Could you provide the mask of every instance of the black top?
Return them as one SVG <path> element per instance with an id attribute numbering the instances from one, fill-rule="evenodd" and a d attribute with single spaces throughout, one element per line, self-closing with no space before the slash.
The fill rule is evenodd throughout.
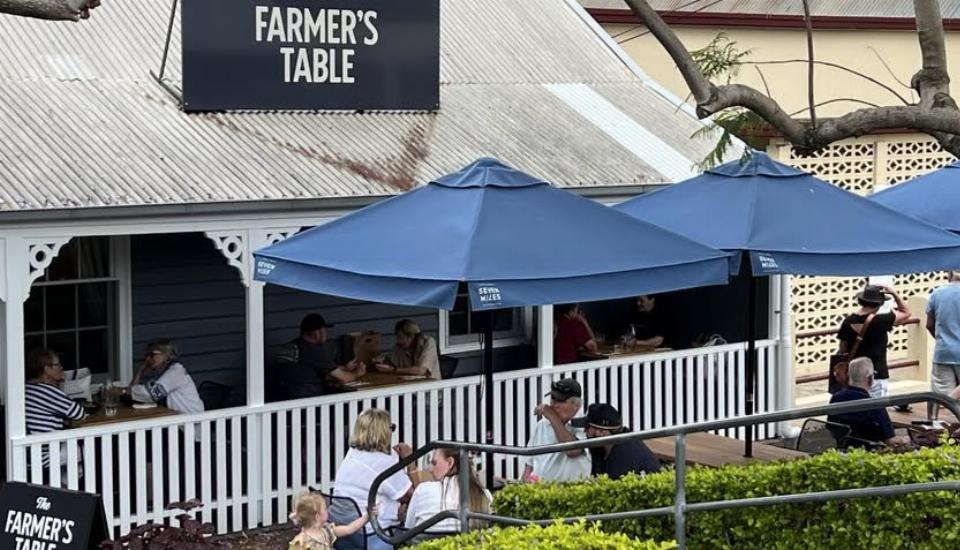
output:
<path id="1" fill-rule="evenodd" d="M 325 393 L 327 376 L 337 367 L 334 357 L 333 346 L 328 344 L 313 344 L 299 338 L 290 343 L 297 348 L 296 360 L 286 367 L 284 376 L 287 389 L 287 398 L 299 398 L 320 395 Z"/>
<path id="2" fill-rule="evenodd" d="M 888 414 L 884 408 L 872 409 L 873 410 L 837 414 L 828 416 L 828 421 L 847 425 L 851 427 L 851 436 L 857 438 L 874 442 L 881 442 L 893 437 L 895 433 Z M 830 403 L 846 402 L 871 398 L 869 394 L 865 389 L 853 386 L 840 390 L 832 396 Z"/>
<path id="3" fill-rule="evenodd" d="M 606 474 L 613 479 L 618 479 L 631 471 L 637 474 L 644 473 L 653 473 L 659 471 L 661 464 L 656 457 L 642 441 L 627 441 L 613 446 L 608 454 L 603 447 L 591 449 L 592 458 L 591 469 L 592 475 Z"/>
<path id="4" fill-rule="evenodd" d="M 871 359 L 874 365 L 876 379 L 888 379 L 889 375 L 886 358 L 888 339 L 888 333 L 893 329 L 896 316 L 895 312 L 890 312 L 875 315 L 868 328 L 867 333 L 862 340 L 855 356 L 851 356 L 850 360 L 859 357 L 867 357 Z M 851 351 L 856 340 L 858 330 L 862 330 L 862 326 L 866 319 L 867 315 L 851 314 L 844 319 L 838 332 L 838 339 L 846 343 L 847 352 Z"/>
<path id="5" fill-rule="evenodd" d="M 631 323 L 634 328 L 637 340 L 647 340 L 657 336 L 663 337 L 666 341 L 664 318 L 656 307 L 651 311 L 636 311 L 631 319 Z"/>

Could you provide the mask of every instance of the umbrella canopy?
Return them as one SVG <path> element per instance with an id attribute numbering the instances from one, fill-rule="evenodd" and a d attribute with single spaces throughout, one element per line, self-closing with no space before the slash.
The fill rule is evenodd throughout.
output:
<path id="1" fill-rule="evenodd" d="M 944 269 L 960 265 L 960 237 L 867 200 L 772 159 L 762 152 L 753 152 L 748 160 L 726 163 L 696 177 L 647 195 L 642 195 L 616 206 L 619 210 L 716 248 L 749 253 L 753 274 L 856 275 L 909 273 Z"/>
<path id="2" fill-rule="evenodd" d="M 949 231 L 960 233 L 960 180 L 960 161 L 871 195 L 867 198 L 899 212 L 912 216 Z"/>
<path id="3" fill-rule="evenodd" d="M 320 293 L 380 302 L 452 309 L 459 283 L 467 282 L 473 310 L 615 298 L 727 282 L 729 270 L 728 255 L 648 223 L 642 222 L 490 159 L 481 159 L 458 171 L 412 191 L 378 203 L 255 252 L 258 280 Z"/>

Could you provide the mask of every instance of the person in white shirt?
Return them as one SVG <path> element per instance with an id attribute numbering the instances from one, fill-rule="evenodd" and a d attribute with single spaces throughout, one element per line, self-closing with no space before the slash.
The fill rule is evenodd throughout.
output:
<path id="1" fill-rule="evenodd" d="M 409 503 L 404 526 L 409 529 L 424 522 L 441 511 L 460 511 L 460 495 L 459 474 L 460 468 L 459 451 L 452 449 L 438 449 L 433 452 L 431 460 L 433 481 L 422 483 L 415 490 Z M 476 471 L 471 464 L 466 464 L 469 470 L 469 510 L 474 512 L 489 513 L 492 499 L 490 494 L 482 485 Z M 427 531 L 438 532 L 447 532 L 460 531 L 460 519 L 447 518 L 431 527 Z M 482 527 L 483 523 L 475 520 L 471 522 L 471 527 Z"/>
<path id="2" fill-rule="evenodd" d="M 418 324 L 409 319 L 403 319 L 395 324 L 395 334 L 396 344 L 387 363 L 381 363 L 374 366 L 381 372 L 389 372 L 407 375 L 425 376 L 437 380 L 441 379 L 438 349 L 436 342 L 431 336 L 424 334 Z"/>
<path id="3" fill-rule="evenodd" d="M 410 446 L 402 442 L 391 450 L 392 428 L 389 412 L 379 409 L 366 409 L 357 418 L 349 442 L 350 448 L 337 472 L 332 493 L 335 496 L 352 498 L 361 510 L 366 510 L 369 491 L 373 481 L 378 475 L 413 452 Z M 384 481 L 379 487 L 377 498 L 378 508 L 377 519 L 384 528 L 400 525 L 399 512 L 401 502 L 408 501 L 413 491 L 413 483 L 409 476 L 415 472 L 415 464 L 410 464 L 406 471 L 398 471 Z M 377 536 L 371 536 L 373 529 L 369 523 L 366 527 L 368 550 L 392 549 L 392 547 Z"/>
<path id="4" fill-rule="evenodd" d="M 552 403 L 539 405 L 534 412 L 543 418 L 534 426 L 532 434 L 527 444 L 528 447 L 540 446 L 573 441 L 587 437 L 582 429 L 574 428 L 570 423 L 580 410 L 582 403 L 582 390 L 580 384 L 573 378 L 564 378 L 553 383 L 549 394 Z M 522 477 L 524 481 L 571 481 L 591 476 L 591 461 L 589 453 L 582 448 L 565 452 L 544 454 L 529 457 Z"/>
<path id="5" fill-rule="evenodd" d="M 148 343 L 143 364 L 131 382 L 130 395 L 136 402 L 163 404 L 167 407 L 182 414 L 194 414 L 204 412 L 204 406 L 192 378 L 177 358 L 177 348 L 168 340 L 158 340 Z"/>

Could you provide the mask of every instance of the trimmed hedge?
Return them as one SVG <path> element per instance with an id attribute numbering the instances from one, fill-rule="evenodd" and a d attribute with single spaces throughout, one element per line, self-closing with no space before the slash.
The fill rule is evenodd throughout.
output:
<path id="1" fill-rule="evenodd" d="M 470 549 L 503 550 L 543 548 L 557 550 L 668 550 L 677 548 L 674 542 L 661 543 L 634 540 L 622 534 L 602 532 L 597 524 L 581 523 L 566 525 L 558 523 L 545 527 L 531 525 L 523 527 L 497 528 L 475 531 L 462 535 L 431 540 L 417 545 L 415 550 L 453 550 Z"/>
<path id="2" fill-rule="evenodd" d="M 873 549 L 956 548 L 960 542 L 960 493 L 932 492 L 899 497 L 876 498 L 692 513 L 687 515 L 688 549 L 701 549 Z M 687 475 L 687 502 L 696 502 L 960 479 L 960 448 L 956 444 L 904 454 L 878 454 L 855 450 L 843 455 L 834 451 L 808 459 L 717 468 L 690 468 Z M 643 477 L 628 476 L 616 481 L 604 477 L 579 483 L 551 483 L 510 485 L 497 493 L 493 504 L 497 514 L 529 519 L 547 519 L 668 506 L 673 504 L 675 472 L 669 470 Z M 674 532 L 672 517 L 603 523 L 603 531 L 620 533 L 642 540 L 673 540 Z"/>

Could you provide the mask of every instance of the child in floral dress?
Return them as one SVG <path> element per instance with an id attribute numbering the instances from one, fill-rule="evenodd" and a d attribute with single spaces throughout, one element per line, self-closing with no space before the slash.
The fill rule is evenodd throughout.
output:
<path id="1" fill-rule="evenodd" d="M 351 535 L 363 527 L 369 517 L 365 514 L 345 526 L 337 526 L 328 521 L 327 504 L 323 495 L 319 493 L 305 492 L 296 499 L 294 505 L 294 511 L 289 516 L 292 522 L 301 529 L 300 533 L 290 542 L 288 550 L 331 550 L 337 538 Z"/>

